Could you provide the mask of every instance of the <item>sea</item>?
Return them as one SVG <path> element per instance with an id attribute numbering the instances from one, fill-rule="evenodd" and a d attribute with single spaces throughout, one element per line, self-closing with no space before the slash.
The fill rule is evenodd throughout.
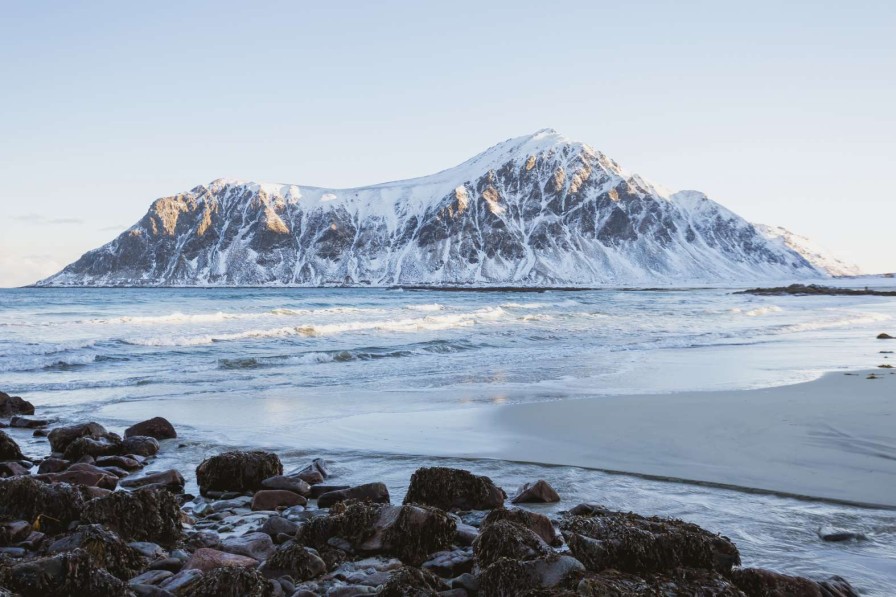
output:
<path id="1" fill-rule="evenodd" d="M 401 499 L 412 471 L 423 465 L 459 466 L 490 477 L 509 490 L 535 477 L 548 479 L 565 501 L 540 508 L 549 514 L 580 502 L 600 503 L 615 509 L 685 519 L 730 537 L 739 547 L 745 564 L 821 579 L 839 573 L 866 595 L 896 595 L 896 511 L 590 470 L 479 458 L 434 457 L 431 450 L 405 443 L 373 445 L 327 430 L 346 416 L 367 413 L 438 412 L 519 402 L 565 400 L 596 396 L 766 387 L 812 380 L 829 371 L 873 368 L 880 359 L 880 346 L 868 340 L 896 325 L 896 299 L 870 296 L 753 296 L 725 288 L 549 291 L 448 291 L 413 289 L 205 288 L 99 289 L 25 288 L 0 290 L 0 389 L 33 401 L 40 415 L 64 421 L 96 420 L 118 432 L 141 414 L 168 416 L 179 430 L 179 443 L 160 457 L 156 468 L 176 466 L 186 473 L 206 455 L 231 447 L 275 449 L 289 469 L 319 455 L 330 461 L 341 483 L 384 481 L 395 498 Z M 865 535 L 865 541 L 821 542 L 817 533 L 821 527 L 845 528 Z M 23 439 L 25 451 L 47 451 L 37 440 Z"/>

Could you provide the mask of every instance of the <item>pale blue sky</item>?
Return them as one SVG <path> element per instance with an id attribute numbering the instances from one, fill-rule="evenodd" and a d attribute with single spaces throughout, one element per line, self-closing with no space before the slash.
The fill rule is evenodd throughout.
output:
<path id="1" fill-rule="evenodd" d="M 525 2 L 344 2 L 330 7 L 322 2 L 152 2 L 0 2 L 0 286 L 25 284 L 51 273 L 140 219 L 153 199 L 222 177 L 343 187 L 427 174 L 454 165 L 497 142 L 548 127 L 603 150 L 627 168 L 670 188 L 697 188 L 752 221 L 783 225 L 876 272 L 896 269 L 896 2 Z"/>

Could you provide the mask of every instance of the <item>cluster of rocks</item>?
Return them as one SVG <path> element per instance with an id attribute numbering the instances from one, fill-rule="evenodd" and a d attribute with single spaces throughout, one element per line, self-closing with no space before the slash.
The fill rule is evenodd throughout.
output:
<path id="1" fill-rule="evenodd" d="M 896 291 L 891 291 L 875 290 L 867 288 L 861 289 L 840 288 L 811 284 L 807 285 L 803 284 L 793 284 L 783 287 L 755 288 L 736 292 L 733 294 L 747 294 L 763 296 L 781 296 L 785 295 L 802 296 L 896 296 Z"/>
<path id="2" fill-rule="evenodd" d="M 488 478 L 464 470 L 436 467 L 418 469 L 411 477 L 403 503 L 394 504 L 383 482 L 351 486 L 332 484 L 328 463 L 318 458 L 302 468 L 285 472 L 277 454 L 261 451 L 229 451 L 205 459 L 194 471 L 200 495 L 184 494 L 184 477 L 176 470 L 146 472 L 141 470 L 159 449 L 159 441 L 177 437 L 174 428 L 164 419 L 151 419 L 128 429 L 122 438 L 95 423 L 55 427 L 46 436 L 52 452 L 46 459 L 25 458 L 14 440 L 0 430 L 0 584 L 0 595 L 44 596 L 81 595 L 128 596 L 396 596 L 528 596 L 679 595 L 752 596 L 781 595 L 840 597 L 857 595 L 846 581 L 837 577 L 820 582 L 742 566 L 738 550 L 730 540 L 686 522 L 607 510 L 599 505 L 581 504 L 553 518 L 512 504 L 560 501 L 558 493 L 544 480 L 523 484 L 511 498 Z M 0 393 L 2 417 L 31 417 L 35 412 L 27 402 Z"/>

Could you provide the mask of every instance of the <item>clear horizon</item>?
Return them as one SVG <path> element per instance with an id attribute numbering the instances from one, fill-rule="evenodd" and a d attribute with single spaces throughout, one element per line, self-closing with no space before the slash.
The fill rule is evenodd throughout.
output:
<path id="1" fill-rule="evenodd" d="M 758 4 L 747 6 L 573 3 L 549 11 L 534 3 L 491 2 L 428 6 L 407 2 L 361 3 L 335 8 L 299 3 L 272 3 L 263 10 L 229 2 L 131 7 L 97 2 L 77 6 L 51 3 L 6 4 L 0 30 L 0 74 L 4 83 L 0 167 L 5 185 L 0 196 L 0 286 L 19 286 L 47 276 L 114 237 L 141 218 L 153 200 L 223 177 L 330 187 L 351 187 L 425 175 L 456 165 L 500 141 L 549 127 L 606 153 L 630 171 L 671 189 L 698 189 L 751 222 L 785 226 L 871 273 L 896 272 L 891 212 L 896 184 L 896 121 L 892 109 L 896 99 L 896 7 L 885 2 Z"/>

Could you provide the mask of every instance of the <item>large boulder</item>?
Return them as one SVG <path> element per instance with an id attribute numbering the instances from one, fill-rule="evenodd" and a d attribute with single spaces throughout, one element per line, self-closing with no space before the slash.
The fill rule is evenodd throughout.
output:
<path id="1" fill-rule="evenodd" d="M 373 554 L 380 553 L 394 556 L 409 564 L 418 566 L 426 560 L 428 555 L 445 549 L 450 546 L 455 534 L 456 522 L 443 511 L 421 505 L 407 505 L 397 506 L 353 502 L 336 504 L 327 517 L 317 517 L 305 523 L 297 534 L 298 540 L 304 544 L 319 549 L 327 549 L 331 539 L 337 538 L 348 543 L 356 551 Z"/>
<path id="2" fill-rule="evenodd" d="M 533 560 L 523 561 L 507 558 L 500 558 L 483 570 L 480 576 L 479 594 L 491 597 L 517 597 L 523 595 L 575 595 L 575 593 L 554 592 L 560 587 L 569 586 L 573 587 L 585 571 L 584 566 L 571 556 L 552 553 Z M 600 595 L 615 596 L 642 594 L 637 592 L 625 593 L 615 593 L 610 592 Z"/>
<path id="3" fill-rule="evenodd" d="M 631 513 L 612 512 L 596 507 L 576 507 L 561 520 L 560 527 L 573 555 L 583 563 L 588 570 L 598 572 L 610 568 L 635 574 L 654 572 L 683 567 L 717 571 L 724 574 L 740 563 L 739 554 L 734 544 L 726 538 L 709 532 L 696 525 L 678 520 L 655 517 L 646 517 Z"/>
<path id="4" fill-rule="evenodd" d="M 159 440 L 176 438 L 177 434 L 172 424 L 164 418 L 160 417 L 155 417 L 151 419 L 137 423 L 127 428 L 124 433 L 124 437 L 127 438 L 134 436 L 147 436 Z"/>
<path id="5" fill-rule="evenodd" d="M 506 520 L 500 520 L 491 524 L 481 531 L 473 544 L 474 553 L 481 569 L 485 568 L 502 558 L 507 558 L 520 561 L 530 560 L 545 556 L 551 552 L 547 544 L 535 533 L 522 525 Z"/>
<path id="6" fill-rule="evenodd" d="M 183 590 L 176 593 L 185 597 L 271 597 L 275 595 L 273 585 L 256 570 L 249 568 L 224 567 L 211 570 L 201 575 L 199 579 L 191 583 Z"/>
<path id="7" fill-rule="evenodd" d="M 33 404 L 17 396 L 12 396 L 0 391 L 0 418 L 9 418 L 15 415 L 33 415 L 35 411 Z"/>
<path id="8" fill-rule="evenodd" d="M 283 475 L 278 475 L 266 479 L 262 481 L 262 487 L 265 489 L 290 491 L 306 497 L 311 493 L 311 488 L 309 484 L 300 478 L 296 478 Z"/>
<path id="9" fill-rule="evenodd" d="M 83 437 L 88 437 L 94 439 L 100 439 L 106 437 L 108 434 L 107 430 L 100 424 L 93 422 L 77 424 L 60 427 L 55 428 L 49 432 L 48 437 L 52 451 L 58 453 L 64 453 L 68 446 L 77 439 Z"/>
<path id="10" fill-rule="evenodd" d="M 384 483 L 375 482 L 335 491 L 328 492 L 319 496 L 317 500 L 317 504 L 319 508 L 328 508 L 337 503 L 351 499 L 359 501 L 375 503 L 390 503 L 390 496 L 387 488 Z"/>
<path id="11" fill-rule="evenodd" d="M 114 455 L 120 453 L 122 449 L 122 442 L 119 436 L 112 433 L 108 433 L 101 437 L 96 438 L 88 436 L 79 437 L 70 442 L 65 449 L 62 456 L 67 460 L 72 461 L 76 461 L 85 456 L 97 457 Z"/>
<path id="12" fill-rule="evenodd" d="M 544 480 L 538 480 L 533 483 L 527 483 L 523 485 L 518 489 L 516 494 L 511 498 L 511 502 L 515 504 L 520 503 L 554 503 L 560 501 L 560 497 L 551 485 Z"/>
<path id="13" fill-rule="evenodd" d="M 276 550 L 260 568 L 260 572 L 267 578 L 274 579 L 284 576 L 289 576 L 295 581 L 301 582 L 315 578 L 327 572 L 327 565 L 315 550 L 293 542 L 289 542 L 279 546 Z"/>
<path id="14" fill-rule="evenodd" d="M 251 504 L 252 511 L 270 511 L 293 506 L 303 506 L 307 504 L 307 499 L 296 493 L 287 490 L 266 489 L 258 491 L 254 495 Z"/>
<path id="15" fill-rule="evenodd" d="M 68 597 L 76 595 L 81 596 L 127 597 L 133 596 L 126 584 L 104 569 L 97 566 L 93 558 L 83 548 L 74 551 L 20 563 L 9 567 L 5 576 L 4 584 L 23 597 Z"/>
<path id="16" fill-rule="evenodd" d="M 431 506 L 445 510 L 456 509 L 465 510 L 474 509 L 481 510 L 497 508 L 503 505 L 506 495 L 503 490 L 495 485 L 488 477 L 475 475 L 466 470 L 438 467 L 424 468 L 419 469 L 412 475 L 404 504 L 416 503 Z"/>
<path id="17" fill-rule="evenodd" d="M 562 542 L 549 518 L 543 514 L 519 508 L 498 508 L 489 512 L 483 519 L 480 525 L 480 530 L 483 530 L 493 523 L 504 520 L 519 524 L 534 532 L 548 545 L 559 546 Z"/>
<path id="18" fill-rule="evenodd" d="M 684 595 L 722 597 L 744 597 L 744 593 L 739 590 L 731 581 L 715 571 L 684 568 L 642 576 L 607 569 L 599 574 L 589 574 L 577 586 L 577 594 L 582 597 L 597 597 L 639 595 Z M 763 596 L 771 597 L 780 593 L 771 593 Z"/>
<path id="19" fill-rule="evenodd" d="M 185 480 L 178 470 L 170 469 L 163 471 L 156 471 L 144 474 L 127 476 L 119 482 L 119 486 L 127 489 L 154 488 L 166 489 L 175 493 L 181 493 L 185 485 Z"/>
<path id="20" fill-rule="evenodd" d="M 39 531 L 49 533 L 55 533 L 66 529 L 71 522 L 79 519 L 84 505 L 84 498 L 77 487 L 64 483 L 46 484 L 27 476 L 0 480 L 0 518 L 32 521 Z"/>
<path id="21" fill-rule="evenodd" d="M 159 452 L 160 448 L 158 441 L 154 438 L 146 436 L 130 436 L 123 440 L 121 446 L 121 453 L 135 455 L 145 457 L 150 457 L 155 455 Z"/>
<path id="22" fill-rule="evenodd" d="M 764 597 L 774 595 L 791 595 L 795 597 L 858 597 L 858 593 L 848 582 L 840 577 L 834 576 L 826 581 L 818 582 L 801 577 L 790 576 L 762 569 L 750 568 L 734 569 L 729 576 L 734 584 L 749 597 Z"/>
<path id="23" fill-rule="evenodd" d="M 283 473 L 282 463 L 276 454 L 262 451 L 232 451 L 213 456 L 203 461 L 196 469 L 197 482 L 203 495 L 210 491 L 255 491 L 262 488 L 262 482 L 266 479 Z"/>
<path id="24" fill-rule="evenodd" d="M 133 492 L 115 492 L 107 496 L 92 500 L 84 506 L 82 520 L 86 522 L 102 524 L 115 531 L 127 541 L 149 541 L 165 545 L 172 545 L 181 537 L 182 529 L 179 504 L 176 497 L 168 491 L 160 489 L 141 489 Z"/>
<path id="25" fill-rule="evenodd" d="M 82 549 L 89 555 L 95 566 L 105 569 L 122 580 L 126 580 L 140 572 L 143 566 L 141 555 L 133 548 L 128 545 L 115 533 L 99 525 L 81 525 L 74 533 L 63 537 L 52 543 L 48 549 L 48 554 L 57 554 Z"/>
<path id="26" fill-rule="evenodd" d="M 0 429 L 0 461 L 14 461 L 21 460 L 24 458 L 17 443 L 9 436 Z"/>
<path id="27" fill-rule="evenodd" d="M 447 588 L 444 582 L 434 574 L 426 570 L 404 566 L 394 572 L 382 586 L 376 594 L 380 597 L 421 597 L 433 595 L 438 595 Z"/>

